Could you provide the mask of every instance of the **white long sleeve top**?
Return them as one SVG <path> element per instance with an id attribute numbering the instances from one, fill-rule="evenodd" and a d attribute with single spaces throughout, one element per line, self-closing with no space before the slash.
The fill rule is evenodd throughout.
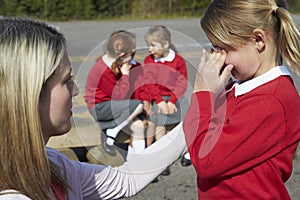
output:
<path id="1" fill-rule="evenodd" d="M 89 199 L 93 200 L 98 199 L 117 199 L 123 197 L 129 197 L 134 195 L 143 189 L 169 165 L 185 153 L 187 148 L 182 127 L 182 123 L 181 123 L 162 138 L 147 148 L 140 154 L 137 155 L 129 161 L 118 167 L 114 167 L 85 163 L 71 160 L 56 150 L 47 147 L 47 152 L 49 159 L 56 163 L 60 168 L 60 172 L 67 180 L 70 185 L 69 191 L 67 195 L 67 199 L 72 200 Z M 28 198 L 21 194 L 17 199 L 24 200 Z M 0 200 L 4 200 L 7 195 L 0 195 Z"/>

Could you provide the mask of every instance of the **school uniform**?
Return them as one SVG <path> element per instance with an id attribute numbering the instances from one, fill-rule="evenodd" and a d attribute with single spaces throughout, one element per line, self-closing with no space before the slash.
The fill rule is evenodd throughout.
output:
<path id="1" fill-rule="evenodd" d="M 153 116 L 151 116 L 150 120 L 157 125 L 165 125 L 174 124 L 182 121 L 184 116 L 187 109 L 188 102 L 184 95 L 186 91 L 187 86 L 188 78 L 185 60 L 179 55 L 170 49 L 169 53 L 167 57 L 158 59 L 153 57 L 153 55 L 148 55 L 144 60 L 144 85 L 143 90 L 140 95 L 140 99 L 153 103 Z M 157 104 L 162 101 L 171 102 L 175 104 L 178 109 L 178 111 L 173 114 L 166 115 L 161 113 L 157 113 Z"/>
<path id="2" fill-rule="evenodd" d="M 111 70 L 112 60 L 108 59 L 107 54 L 98 59 L 91 69 L 88 75 L 86 83 L 84 100 L 85 99 L 88 108 L 93 117 L 98 121 L 102 129 L 114 128 L 116 126 L 126 120 L 129 116 L 136 108 L 141 102 L 141 101 L 137 99 L 139 97 L 138 90 L 135 86 L 135 81 L 140 82 L 139 80 L 142 75 L 140 70 L 141 66 L 139 62 L 132 61 L 132 66 L 130 70 L 130 74 L 131 75 L 114 74 Z M 133 71 L 135 73 L 131 73 Z"/>
<path id="3" fill-rule="evenodd" d="M 226 93 L 218 95 L 205 91 L 199 91 L 192 95 L 190 107 L 184 121 L 184 132 L 191 159 L 197 173 L 198 199 L 283 199 L 290 199 L 288 192 L 284 184 L 290 177 L 292 170 L 292 160 L 300 138 L 300 98 L 287 69 L 282 66 L 278 66 L 259 76 L 243 83 L 236 82 L 228 87 Z"/>

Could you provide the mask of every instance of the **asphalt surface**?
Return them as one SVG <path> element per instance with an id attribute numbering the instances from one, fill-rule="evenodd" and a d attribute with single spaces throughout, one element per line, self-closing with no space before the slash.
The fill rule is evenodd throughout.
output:
<path id="1" fill-rule="evenodd" d="M 199 56 L 202 48 L 207 48 L 209 45 L 207 40 L 200 28 L 199 19 L 195 18 L 191 19 L 177 19 L 155 20 L 129 21 L 82 21 L 60 22 L 51 23 L 55 26 L 59 27 L 67 38 L 68 50 L 73 69 L 79 89 L 82 91 L 84 87 L 86 74 L 93 63 L 95 58 L 102 50 L 102 46 L 105 40 L 113 31 L 122 29 L 129 30 L 137 34 L 137 49 L 142 55 L 146 53 L 143 35 L 149 26 L 159 25 L 159 24 L 167 26 L 171 31 L 175 45 L 177 44 L 179 51 L 183 53 L 188 64 L 190 86 L 193 83 L 195 66 L 197 66 L 199 60 Z M 171 167 L 171 174 L 168 176 L 158 176 L 159 181 L 151 184 L 134 197 L 126 199 L 197 199 L 196 175 L 193 166 L 185 167 L 181 166 L 179 159 Z M 292 176 L 286 184 L 292 199 L 296 200 L 300 200 L 300 153 L 298 149 L 298 153 L 295 157 L 294 162 L 294 170 Z M 299 86 L 299 78 L 296 78 L 296 85 Z M 296 24 L 300 24 L 300 20 L 296 20 Z M 79 107 L 84 105 L 74 105 Z M 142 60 L 142 57 L 137 58 Z"/>
<path id="2" fill-rule="evenodd" d="M 152 183 L 149 185 L 142 191 L 135 196 L 130 198 L 123 198 L 129 200 L 145 200 L 143 199 L 152 200 L 159 200 L 157 199 L 166 200 L 197 200 L 197 193 L 196 174 L 194 169 L 192 165 L 187 167 L 183 167 L 180 162 L 179 158 L 170 168 L 171 174 L 168 176 L 162 176 L 162 175 L 158 177 L 158 182 Z"/>
<path id="3" fill-rule="evenodd" d="M 180 160 L 177 160 L 171 167 L 171 174 L 168 176 L 158 176 L 159 181 L 151 184 L 145 188 L 145 189 L 135 196 L 130 198 L 123 198 L 129 200 L 141 200 L 145 199 L 150 200 L 156 200 L 160 199 L 171 200 L 182 200 L 184 199 L 189 200 L 193 200 L 197 199 L 197 195 L 196 174 L 193 166 L 184 167 L 180 165 Z M 292 200 L 300 200 L 300 148 L 298 148 L 298 152 L 294 160 L 294 167 L 292 175 L 286 184 L 288 190 Z"/>

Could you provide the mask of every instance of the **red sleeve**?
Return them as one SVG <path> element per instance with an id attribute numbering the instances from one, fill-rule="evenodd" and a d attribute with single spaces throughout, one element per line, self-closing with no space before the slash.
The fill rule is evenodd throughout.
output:
<path id="1" fill-rule="evenodd" d="M 228 102 L 219 101 L 221 105 L 217 110 L 213 110 L 215 105 L 217 105 L 214 94 L 206 92 L 198 92 L 192 95 L 191 104 L 184 120 L 183 126 L 185 135 L 192 161 L 199 177 L 206 178 L 218 178 L 238 173 L 255 166 L 264 161 L 271 158 L 282 150 L 282 141 L 285 135 L 286 124 L 283 107 L 279 101 L 274 96 L 266 95 L 259 95 L 247 97 L 233 105 Z"/>
<path id="2" fill-rule="evenodd" d="M 175 104 L 177 100 L 177 99 L 181 98 L 184 94 L 186 90 L 187 86 L 188 75 L 187 73 L 186 64 L 183 58 L 178 55 L 175 56 L 178 56 L 178 60 L 176 68 L 178 73 L 177 77 L 175 81 L 176 85 L 174 91 L 173 90 L 169 100 L 170 101 Z"/>
<path id="3" fill-rule="evenodd" d="M 121 100 L 127 98 L 127 96 L 129 89 L 129 76 L 127 75 L 122 75 L 122 76 L 119 80 L 118 77 L 108 68 L 107 68 L 102 75 L 98 83 L 98 88 L 102 88 L 100 89 L 109 96 L 116 100 Z"/>
<path id="4" fill-rule="evenodd" d="M 152 71 L 150 70 L 146 70 L 147 66 L 145 67 L 144 68 L 143 81 L 143 85 L 139 91 L 141 100 L 150 102 L 154 99 L 153 98 L 152 92 L 156 91 L 157 88 L 156 87 L 154 83 L 153 84 L 153 79 L 154 75 Z"/>

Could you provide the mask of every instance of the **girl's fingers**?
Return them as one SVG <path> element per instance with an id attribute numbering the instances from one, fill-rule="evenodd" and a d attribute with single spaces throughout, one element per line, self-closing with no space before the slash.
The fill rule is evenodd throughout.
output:
<path id="1" fill-rule="evenodd" d="M 233 65 L 227 65 L 224 69 L 222 73 L 220 75 L 220 80 L 223 85 L 225 85 L 230 75 L 233 68 Z"/>
<path id="2" fill-rule="evenodd" d="M 206 50 L 204 49 L 201 54 L 199 66 L 198 64 L 198 73 L 196 74 L 200 74 L 200 72 L 201 72 L 203 67 L 204 67 L 206 59 Z"/>
<path id="3" fill-rule="evenodd" d="M 203 86 L 202 86 L 204 81 L 202 77 L 202 74 L 201 73 L 205 65 L 206 59 L 206 50 L 203 50 L 200 58 L 200 62 L 198 66 L 198 68 L 196 74 L 194 85 L 194 91 L 196 91 L 201 90 Z"/>
<path id="4" fill-rule="evenodd" d="M 218 68 L 219 74 L 223 69 L 221 68 L 223 68 L 226 58 L 227 55 L 225 50 L 222 50 L 220 54 L 219 58 L 216 64 L 216 65 Z"/>
<path id="5" fill-rule="evenodd" d="M 194 85 L 194 91 L 207 91 L 216 92 L 223 87 L 227 80 L 230 75 L 231 71 L 233 67 L 232 65 L 225 66 L 224 64 L 226 59 L 227 54 L 225 50 L 221 49 L 217 49 L 209 54 L 206 59 L 206 51 L 204 50 L 203 49 L 198 68 L 198 72 L 196 73 L 196 77 Z"/>
<path id="6" fill-rule="evenodd" d="M 216 50 L 215 50 L 210 54 L 209 59 L 214 63 L 215 63 L 214 67 L 217 67 L 218 71 L 221 72 L 224 65 L 224 64 L 226 57 L 226 51 L 222 49 L 218 49 Z"/>

